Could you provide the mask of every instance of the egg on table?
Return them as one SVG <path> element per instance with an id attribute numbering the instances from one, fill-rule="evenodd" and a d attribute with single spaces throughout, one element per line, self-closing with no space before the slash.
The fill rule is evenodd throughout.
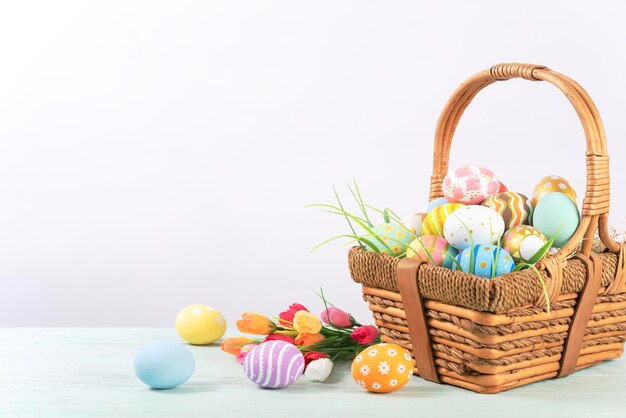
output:
<path id="1" fill-rule="evenodd" d="M 175 325 L 177 331 L 182 338 L 191 344 L 198 345 L 202 345 L 209 344 L 216 341 L 222 337 L 226 330 L 226 322 L 223 316 L 216 310 L 206 305 L 198 304 L 194 304 L 184 308 L 177 314 Z"/>
<path id="2" fill-rule="evenodd" d="M 492 171 L 486 168 L 475 165 L 463 165 L 448 173 L 444 179 L 442 186 L 444 195 L 449 202 L 462 203 L 468 205 L 472 205 L 479 204 L 491 195 L 498 193 L 501 187 L 501 184 Z"/>
<path id="3" fill-rule="evenodd" d="M 243 366 L 245 374 L 251 381 L 264 388 L 284 388 L 294 383 L 300 378 L 304 371 L 305 364 L 303 355 L 299 349 L 294 345 L 284 341 L 276 340 L 260 343 L 249 351 L 244 359 Z"/>
<path id="4" fill-rule="evenodd" d="M 448 216 L 456 210 L 464 206 L 463 204 L 455 203 L 449 203 L 437 207 L 427 214 L 423 222 L 421 230 L 422 235 L 431 235 L 444 236 L 444 225 Z"/>
<path id="5" fill-rule="evenodd" d="M 425 213 L 415 213 L 405 216 L 401 221 L 402 225 L 408 228 L 413 234 L 413 238 L 421 236 L 421 230 L 423 221 L 426 215 Z"/>
<path id="6" fill-rule="evenodd" d="M 543 177 L 537 184 L 534 189 L 532 197 L 532 203 L 533 207 L 536 207 L 538 202 L 541 198 L 549 193 L 556 192 L 562 193 L 571 198 L 575 205 L 577 202 L 577 194 L 570 184 L 569 181 L 562 177 L 555 175 Z"/>
<path id="7" fill-rule="evenodd" d="M 179 344 L 168 341 L 157 341 L 144 345 L 137 353 L 134 360 L 134 370 L 138 378 L 148 386 L 154 389 L 170 389 L 185 383 L 193 374 L 195 367 L 195 361 L 193 356 L 189 350 Z"/>
<path id="8" fill-rule="evenodd" d="M 495 245 L 487 244 L 482 244 L 467 248 L 457 255 L 457 261 L 460 265 L 462 271 L 486 278 L 492 278 L 509 273 L 514 269 L 515 264 L 510 254 L 505 250 Z M 455 262 L 452 269 L 459 270 L 458 266 Z"/>
<path id="9" fill-rule="evenodd" d="M 527 225 L 520 225 L 506 231 L 502 239 L 502 246 L 513 258 L 517 264 L 529 261 L 538 250 L 545 245 L 548 241 L 547 237 L 538 229 Z"/>
<path id="10" fill-rule="evenodd" d="M 372 392 L 385 393 L 391 392 L 401 388 L 408 383 L 413 373 L 413 361 L 409 352 L 405 349 L 395 344 L 385 343 L 380 343 L 371 346 L 361 351 L 352 362 L 351 373 L 355 382 L 365 389 Z"/>
<path id="11" fill-rule="evenodd" d="M 553 192 L 545 195 L 539 200 L 533 214 L 532 222 L 534 227 L 540 230 L 550 239 L 558 233 L 554 242 L 553 247 L 562 248 L 572 237 L 579 226 L 580 218 L 580 214 L 576 205 L 569 196 L 559 192 Z"/>
<path id="12" fill-rule="evenodd" d="M 461 251 L 471 246 L 479 244 L 492 244 L 497 242 L 504 232 L 504 221 L 500 215 L 491 208 L 484 206 L 470 205 L 472 206 L 464 206 L 454 211 L 447 219 L 444 225 L 444 236 L 449 243 L 458 250 Z"/>
<path id="13" fill-rule="evenodd" d="M 433 235 L 418 237 L 412 242 L 407 250 L 406 258 L 414 259 L 431 264 L 448 268 L 452 268 L 453 260 L 459 252 L 453 247 L 442 237 Z"/>
<path id="14" fill-rule="evenodd" d="M 403 225 L 395 223 L 387 223 L 373 227 L 372 230 L 376 236 L 367 236 L 366 238 L 378 251 L 386 253 L 393 256 L 399 256 L 406 252 L 408 245 L 413 241 L 413 233 Z"/>
<path id="15" fill-rule="evenodd" d="M 482 205 L 490 208 L 497 212 L 503 218 L 506 230 L 510 229 L 518 225 L 527 224 L 532 213 L 532 205 L 530 200 L 524 194 L 508 191 L 488 197 L 482 204 Z"/>

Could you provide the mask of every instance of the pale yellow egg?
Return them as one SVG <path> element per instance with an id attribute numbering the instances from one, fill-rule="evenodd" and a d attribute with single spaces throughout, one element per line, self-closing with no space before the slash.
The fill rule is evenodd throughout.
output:
<path id="1" fill-rule="evenodd" d="M 182 338 L 188 342 L 195 345 L 205 345 L 215 342 L 223 336 L 226 330 L 226 322 L 223 316 L 216 310 L 206 305 L 195 304 L 186 307 L 180 311 L 176 318 L 176 322 L 175 326 L 177 331 Z"/>

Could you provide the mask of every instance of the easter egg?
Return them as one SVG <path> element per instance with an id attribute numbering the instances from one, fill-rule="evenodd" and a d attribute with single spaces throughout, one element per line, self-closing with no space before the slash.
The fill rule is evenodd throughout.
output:
<path id="1" fill-rule="evenodd" d="M 503 218 L 506 230 L 510 229 L 518 225 L 527 224 L 532 212 L 532 208 L 530 200 L 523 194 L 514 192 L 507 191 L 488 197 L 481 205 L 489 207 L 498 213 Z"/>
<path id="2" fill-rule="evenodd" d="M 437 207 L 427 214 L 422 225 L 421 231 L 422 235 L 433 235 L 442 236 L 444 235 L 443 230 L 444 225 L 449 215 L 464 205 L 457 203 L 449 203 Z"/>
<path id="3" fill-rule="evenodd" d="M 292 384 L 298 380 L 303 373 L 305 365 L 304 356 L 296 346 L 287 342 L 278 340 L 272 340 L 261 343 L 250 350 L 245 357 L 243 364 L 244 371 L 246 375 L 251 381 L 264 388 L 283 388 Z"/>
<path id="4" fill-rule="evenodd" d="M 395 223 L 386 223 L 373 227 L 372 230 L 379 239 L 369 235 L 366 239 L 381 252 L 383 252 L 393 256 L 398 256 L 406 252 L 407 247 L 413 239 L 412 233 L 405 226 Z M 384 246 L 380 241 L 384 242 Z"/>
<path id="5" fill-rule="evenodd" d="M 413 237 L 417 237 L 421 236 L 421 230 L 423 221 L 426 214 L 424 213 L 415 213 L 404 217 L 401 221 L 402 225 L 408 228 L 413 233 Z"/>
<path id="6" fill-rule="evenodd" d="M 520 225 L 506 231 L 502 239 L 502 246 L 513 258 L 516 263 L 525 262 L 529 261 L 538 250 L 547 243 L 548 239 L 542 232 L 532 226 L 524 225 Z"/>
<path id="7" fill-rule="evenodd" d="M 544 195 L 538 202 L 533 215 L 533 226 L 543 232 L 550 239 L 559 232 L 554 242 L 553 247 L 562 248 L 570 239 L 574 234 L 578 227 L 580 219 L 580 215 L 576 205 L 569 196 L 559 192 L 554 192 Z"/>
<path id="8" fill-rule="evenodd" d="M 433 235 L 429 235 L 420 237 L 413 241 L 407 250 L 406 258 L 409 258 L 448 268 L 452 268 L 453 260 L 459 252 L 453 247 L 442 237 Z"/>
<path id="9" fill-rule="evenodd" d="M 444 195 L 448 201 L 470 205 L 479 204 L 488 197 L 496 193 L 500 190 L 501 184 L 494 174 L 490 170 L 480 166 L 474 165 L 463 165 L 448 173 L 443 182 L 442 186 Z"/>
<path id="10" fill-rule="evenodd" d="M 179 312 L 176 318 L 175 326 L 177 331 L 182 338 L 191 344 L 200 345 L 209 344 L 221 338 L 224 334 L 226 330 L 226 323 L 224 317 L 216 310 L 206 305 L 196 304 L 185 307 Z"/>
<path id="11" fill-rule="evenodd" d="M 432 201 L 427 205 L 426 205 L 422 211 L 424 213 L 428 213 L 432 211 L 433 209 L 437 207 L 445 204 L 450 203 L 445 197 L 441 197 Z"/>
<path id="12" fill-rule="evenodd" d="M 391 392 L 401 388 L 409 382 L 410 378 L 413 374 L 413 361 L 409 352 L 405 349 L 395 344 L 381 343 L 369 347 L 359 353 L 352 362 L 351 372 L 355 382 L 367 390 L 372 392 L 385 393 Z"/>
<path id="13" fill-rule="evenodd" d="M 556 192 L 562 193 L 571 198 L 575 205 L 577 202 L 577 195 L 575 191 L 567 180 L 557 175 L 550 175 L 552 176 L 547 176 L 541 179 L 539 183 L 535 186 L 532 197 L 532 203 L 533 207 L 536 207 L 538 202 L 541 198 L 549 193 Z"/>
<path id="14" fill-rule="evenodd" d="M 444 236 L 449 243 L 459 251 L 463 250 L 471 246 L 481 244 L 492 244 L 497 242 L 504 232 L 504 221 L 498 213 L 489 207 L 472 205 L 473 206 L 464 206 L 454 211 L 447 219 L 444 225 Z"/>
<path id="15" fill-rule="evenodd" d="M 193 356 L 189 350 L 179 344 L 168 341 L 157 341 L 144 345 L 137 353 L 134 360 L 134 370 L 138 378 L 148 386 L 154 389 L 170 389 L 185 383 L 193 374 L 195 367 L 195 361 Z"/>
<path id="16" fill-rule="evenodd" d="M 498 190 L 498 193 L 500 193 L 508 191 L 508 188 L 501 182 L 500 181 L 500 186 Z"/>
<path id="17" fill-rule="evenodd" d="M 486 278 L 490 278 L 509 273 L 513 270 L 515 264 L 510 254 L 505 250 L 495 245 L 487 244 L 482 244 L 467 248 L 457 255 L 457 260 L 461 267 L 462 271 Z M 453 269 L 458 271 L 458 266 L 454 264 Z M 473 258 L 473 266 L 472 263 L 472 256 Z"/>

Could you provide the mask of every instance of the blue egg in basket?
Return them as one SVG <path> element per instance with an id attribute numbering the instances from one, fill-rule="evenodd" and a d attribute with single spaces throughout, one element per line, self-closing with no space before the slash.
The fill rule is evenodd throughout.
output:
<path id="1" fill-rule="evenodd" d="M 482 244 L 467 248 L 457 255 L 457 260 L 461 267 L 462 271 L 474 274 L 481 277 L 492 278 L 492 273 L 495 269 L 495 276 L 498 276 L 509 273 L 514 269 L 515 265 L 514 261 L 509 253 L 500 247 L 490 244 Z M 456 262 L 452 269 L 459 270 Z M 472 270 L 471 261 L 472 253 L 474 265 Z"/>
<path id="2" fill-rule="evenodd" d="M 193 356 L 189 350 L 181 345 L 170 341 L 157 341 L 145 345 L 137 352 L 134 362 L 134 369 L 137 376 L 140 380 L 148 386 L 154 389 L 170 389 L 185 383 L 193 374 L 195 367 L 195 361 Z"/>

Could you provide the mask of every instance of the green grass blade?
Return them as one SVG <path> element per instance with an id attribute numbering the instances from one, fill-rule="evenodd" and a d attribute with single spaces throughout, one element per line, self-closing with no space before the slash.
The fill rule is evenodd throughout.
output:
<path id="1" fill-rule="evenodd" d="M 338 194 L 334 185 L 333 186 L 333 191 L 339 206 L 343 212 L 344 208 Z M 353 226 L 348 217 L 344 215 L 345 218 L 353 234 L 353 235 L 357 235 L 355 230 Z M 363 247 L 362 243 L 361 245 L 360 243 L 361 247 Z"/>

